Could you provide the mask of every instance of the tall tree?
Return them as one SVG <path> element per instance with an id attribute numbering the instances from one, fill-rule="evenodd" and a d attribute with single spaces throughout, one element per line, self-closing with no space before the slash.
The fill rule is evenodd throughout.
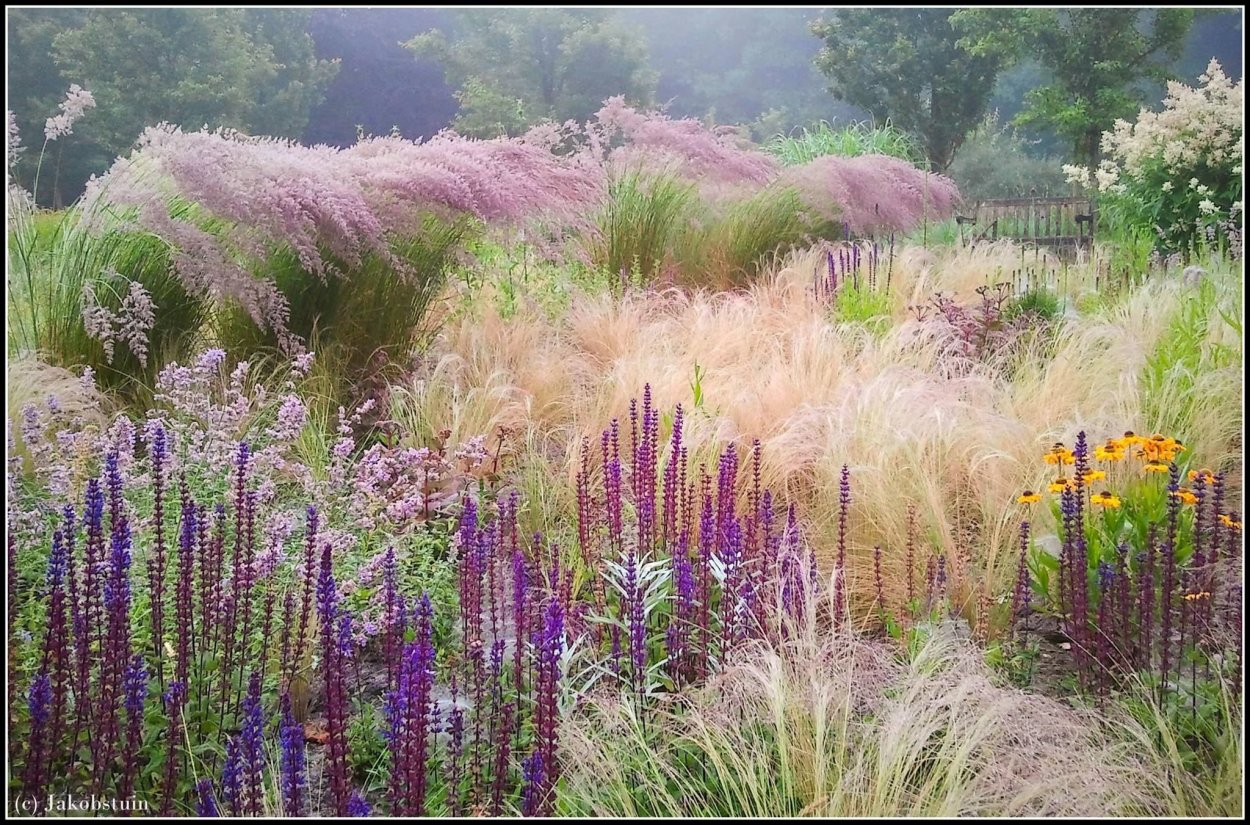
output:
<path id="1" fill-rule="evenodd" d="M 25 142 L 39 142 L 44 119 L 55 111 L 57 101 L 71 82 L 92 91 L 98 106 L 76 126 L 72 139 L 57 148 L 58 175 L 41 175 L 41 182 L 59 180 L 61 186 L 37 193 L 40 202 L 57 204 L 75 195 L 89 174 L 103 171 L 114 156 L 127 150 L 145 127 L 163 120 L 190 128 L 228 126 L 252 133 L 299 137 L 310 111 L 337 68 L 333 63 L 315 59 L 307 29 L 308 11 L 263 9 L 95 9 L 73 13 L 64 10 L 30 9 L 12 13 L 9 20 L 11 66 L 22 67 L 10 76 L 10 102 Z M 27 157 L 19 174 L 27 176 L 33 161 Z"/>
<path id="2" fill-rule="evenodd" d="M 1195 9 L 1131 9 L 1127 8 L 1041 9 L 978 8 L 959 11 L 951 19 L 963 36 L 960 43 L 976 55 L 1012 62 L 1028 58 L 1037 60 L 1051 75 L 1050 82 L 1025 93 L 1025 108 L 1015 118 L 1016 125 L 1049 127 L 1070 141 L 1075 160 L 1092 165 L 1097 163 L 1102 132 L 1110 130 L 1116 119 L 1132 117 L 1144 101 L 1149 82 L 1161 82 L 1171 77 L 1171 68 L 1181 56 L 1187 34 L 1195 18 Z"/>
<path id="3" fill-rule="evenodd" d="M 449 84 L 455 88 L 460 110 L 453 125 L 462 133 L 482 136 L 514 134 L 541 120 L 588 119 L 610 95 L 624 95 L 632 104 L 650 103 L 656 76 L 647 66 L 647 51 L 639 33 L 614 21 L 611 11 L 595 9 L 464 9 L 455 13 L 447 33 L 437 28 L 414 38 L 405 45 L 419 57 L 431 57 L 443 64 Z"/>
<path id="4" fill-rule="evenodd" d="M 311 107 L 337 69 L 333 64 L 313 58 L 312 41 L 307 32 L 308 12 L 265 9 L 165 9 L 118 11 L 110 9 L 90 12 L 82 26 L 60 33 L 53 41 L 53 54 L 62 73 L 92 90 L 100 107 L 93 134 L 106 148 L 119 153 L 129 146 L 144 127 L 162 120 L 193 128 L 223 125 L 251 132 L 296 137 L 306 124 Z"/>
<path id="5" fill-rule="evenodd" d="M 829 18 L 813 24 L 812 31 L 825 41 L 815 63 L 832 81 L 830 90 L 836 97 L 860 107 L 919 137 L 931 164 L 940 171 L 947 167 L 967 135 L 984 117 L 996 78 L 1005 61 L 999 54 L 974 55 L 957 44 L 960 36 L 951 24 L 952 9 L 843 9 L 832 12 Z"/>

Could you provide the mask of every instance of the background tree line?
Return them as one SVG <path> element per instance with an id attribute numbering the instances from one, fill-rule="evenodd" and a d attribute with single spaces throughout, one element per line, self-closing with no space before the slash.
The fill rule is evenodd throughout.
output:
<path id="1" fill-rule="evenodd" d="M 742 125 L 757 141 L 816 121 L 888 120 L 918 138 L 933 168 L 947 170 L 990 112 L 1019 129 L 1018 150 L 1093 162 L 1100 132 L 1161 96 L 1162 82 L 1173 75 L 1192 81 L 1214 54 L 1232 76 L 1240 75 L 1241 12 L 1197 12 L 1191 9 L 846 9 L 823 12 L 811 9 L 478 9 L 169 9 L 157 10 L 19 9 L 9 11 L 9 102 L 25 147 L 15 172 L 29 188 L 45 121 L 72 82 L 93 91 L 98 105 L 67 140 L 49 149 L 37 197 L 46 206 L 71 202 L 88 178 L 125 153 L 145 126 L 164 120 L 194 129 L 206 125 L 345 146 L 362 133 L 427 137 L 448 126 L 471 135 L 515 134 L 540 120 L 586 120 L 609 95 L 622 94 L 634 105 L 665 105 L 670 113 Z"/>

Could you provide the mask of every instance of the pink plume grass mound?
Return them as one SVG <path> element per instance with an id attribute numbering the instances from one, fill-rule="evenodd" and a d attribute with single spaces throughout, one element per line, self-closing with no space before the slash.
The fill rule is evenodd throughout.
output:
<path id="1" fill-rule="evenodd" d="M 602 197 L 603 183 L 599 170 L 591 165 L 566 163 L 545 148 L 513 139 L 478 141 L 445 132 L 422 144 L 396 137 L 371 138 L 347 149 L 303 145 L 283 139 L 251 137 L 227 130 L 189 132 L 166 124 L 146 129 L 135 151 L 89 185 L 83 204 L 90 215 L 122 217 L 172 243 L 180 275 L 192 291 L 239 301 L 257 322 L 283 331 L 287 307 L 274 285 L 251 275 L 248 267 L 282 246 L 295 250 L 304 269 L 323 278 L 338 274 L 327 258 L 355 266 L 370 252 L 391 259 L 389 241 L 419 234 L 428 215 L 447 220 L 468 218 L 490 224 L 518 225 L 537 219 L 561 228 L 579 222 Z"/>
<path id="2" fill-rule="evenodd" d="M 852 233 L 859 235 L 893 231 L 906 232 L 917 226 L 925 219 L 940 221 L 952 216 L 961 199 L 956 184 L 947 177 L 922 170 L 903 160 L 885 155 L 865 155 L 856 157 L 825 156 L 805 164 L 788 168 L 782 173 L 781 182 L 796 187 L 806 206 L 819 216 L 846 224 Z"/>
<path id="3" fill-rule="evenodd" d="M 614 167 L 661 168 L 685 178 L 713 184 L 744 184 L 765 185 L 776 177 L 780 166 L 769 154 L 736 146 L 729 134 L 711 130 L 694 118 L 673 119 L 658 112 L 644 113 L 625 104 L 621 96 L 608 99 L 596 115 L 599 138 L 606 144 L 620 134 L 626 144 L 612 150 L 607 157 Z"/>

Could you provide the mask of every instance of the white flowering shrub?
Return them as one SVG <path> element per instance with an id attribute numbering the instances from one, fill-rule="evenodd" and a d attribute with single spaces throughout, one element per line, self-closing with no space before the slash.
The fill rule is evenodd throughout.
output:
<path id="1" fill-rule="evenodd" d="M 1065 165 L 1069 181 L 1098 191 L 1102 220 L 1122 228 L 1143 227 L 1153 230 L 1159 247 L 1167 251 L 1192 250 L 1200 244 L 1221 241 L 1240 251 L 1242 225 L 1242 170 L 1244 150 L 1244 81 L 1232 82 L 1213 58 L 1196 89 L 1177 82 L 1170 82 L 1161 112 L 1142 110 L 1134 124 L 1118 119 L 1113 130 L 1103 134 L 1101 146 L 1104 157 L 1097 169 Z"/>

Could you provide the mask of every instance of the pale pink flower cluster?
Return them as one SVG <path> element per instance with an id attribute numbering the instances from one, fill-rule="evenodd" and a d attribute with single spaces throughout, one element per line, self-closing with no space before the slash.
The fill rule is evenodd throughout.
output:
<path id="1" fill-rule="evenodd" d="M 1090 188 L 1092 184 L 1090 169 L 1086 166 L 1075 164 L 1063 164 L 1062 169 L 1068 182 L 1076 185 L 1082 188 Z"/>
<path id="2" fill-rule="evenodd" d="M 467 439 L 450 452 L 446 446 L 418 448 L 375 444 L 363 454 L 351 472 L 349 510 L 361 526 L 368 526 L 384 516 L 389 524 L 402 532 L 437 514 L 441 514 L 458 501 L 490 459 L 483 435 Z"/>
<path id="3" fill-rule="evenodd" d="M 457 471 L 442 452 L 426 448 L 392 448 L 376 443 L 364 453 L 355 467 L 352 479 L 353 491 L 351 509 L 362 525 L 369 524 L 383 514 L 397 527 L 422 521 L 457 502 L 466 477 Z"/>
<path id="4" fill-rule="evenodd" d="M 356 576 L 359 587 L 371 587 L 382 582 L 387 552 L 383 551 L 372 556 L 358 569 Z"/>
<path id="5" fill-rule="evenodd" d="M 35 404 L 25 404 L 21 410 L 21 427 L 22 441 L 30 456 L 33 466 L 37 468 L 49 466 L 54 444 L 47 439 L 47 429 L 43 416 Z"/>
<path id="6" fill-rule="evenodd" d="M 284 397 L 277 413 L 276 423 L 269 429 L 268 435 L 272 440 L 283 442 L 293 442 L 298 438 L 308 418 L 308 411 L 304 402 L 298 395 L 289 394 Z"/>
<path id="7" fill-rule="evenodd" d="M 249 387 L 246 379 L 250 368 L 248 362 L 240 362 L 227 377 L 222 374 L 226 356 L 222 349 L 208 349 L 190 366 L 182 366 L 175 362 L 168 364 L 157 376 L 154 399 L 160 412 L 153 411 L 152 416 L 165 421 L 171 440 L 181 453 L 217 466 L 229 467 L 240 441 L 246 434 L 252 415 L 265 404 L 266 394 L 263 385 Z"/>
<path id="8" fill-rule="evenodd" d="M 329 478 L 318 477 L 308 465 L 297 459 L 296 444 L 309 418 L 308 403 L 288 381 L 288 391 L 280 394 L 267 390 L 264 381 L 253 381 L 251 366 L 245 360 L 226 373 L 226 353 L 220 349 L 207 349 L 189 367 L 171 363 L 157 376 L 155 399 L 157 408 L 148 414 L 165 425 L 171 444 L 171 466 L 177 467 L 183 460 L 210 467 L 230 466 L 242 440 L 249 444 L 258 500 L 267 505 L 278 499 L 280 485 L 294 485 L 307 501 L 319 504 L 348 498 L 347 480 L 354 443 L 350 436 L 353 419 L 348 419 L 341 428 L 341 445 L 332 458 Z"/>
<path id="9" fill-rule="evenodd" d="M 43 406 L 28 403 L 21 410 L 20 430 L 23 444 L 35 477 L 41 481 L 54 500 L 62 502 L 80 498 L 86 478 L 97 471 L 99 452 L 113 448 L 113 442 L 108 433 L 101 434 L 94 425 L 88 425 L 83 414 L 99 412 L 98 400 L 93 389 L 79 394 L 74 392 L 73 407 L 77 412 L 69 413 L 56 396 L 48 395 Z M 10 467 L 21 467 L 23 453 L 10 444 Z M 11 425 L 8 434 L 12 437 Z"/>
<path id="10" fill-rule="evenodd" d="M 349 417 L 344 406 L 338 408 L 337 438 L 331 448 L 330 453 L 329 478 L 332 492 L 343 489 L 348 482 L 350 457 L 356 446 L 353 430 L 376 405 L 375 399 L 367 399 Z"/>
<path id="11" fill-rule="evenodd" d="M 311 370 L 315 357 L 315 353 L 311 352 L 305 352 L 292 360 L 292 371 L 299 376 L 307 376 Z"/>
<path id="12" fill-rule="evenodd" d="M 149 337 L 151 330 L 155 324 L 157 307 L 141 283 L 132 281 L 118 311 L 114 312 L 98 302 L 92 281 L 88 280 L 84 283 L 82 295 L 82 316 L 86 333 L 103 344 L 108 363 L 112 363 L 115 352 L 115 343 L 120 340 L 143 365 L 147 364 Z"/>
<path id="13" fill-rule="evenodd" d="M 11 168 L 15 164 L 22 149 L 19 130 L 14 113 L 10 110 L 6 110 L 7 114 L 8 140 L 7 145 L 6 168 Z"/>
<path id="14" fill-rule="evenodd" d="M 467 439 L 458 446 L 454 452 L 453 457 L 457 462 L 462 462 L 466 471 L 471 471 L 483 465 L 490 456 L 486 446 L 486 435 L 477 435 Z"/>
<path id="15" fill-rule="evenodd" d="M 291 513 L 275 513 L 268 518 L 264 527 L 265 539 L 264 549 L 254 558 L 252 574 L 255 579 L 262 579 L 270 576 L 287 557 L 285 545 L 294 533 L 295 520 Z"/>
<path id="16" fill-rule="evenodd" d="M 12 535 L 24 537 L 39 529 L 44 518 L 37 501 L 33 501 L 22 494 L 22 477 L 23 459 L 13 434 L 13 423 L 11 418 L 6 417 L 6 526 Z"/>
<path id="17" fill-rule="evenodd" d="M 100 304 L 96 298 L 94 284 L 90 279 L 84 282 L 81 299 L 81 315 L 87 335 L 100 341 L 103 345 L 107 361 L 111 364 L 114 356 L 115 342 L 113 337 L 115 316 L 108 308 Z"/>
<path id="18" fill-rule="evenodd" d="M 73 125 L 84 115 L 87 110 L 96 106 L 92 93 L 82 88 L 77 84 L 72 84 L 69 88 L 66 98 L 59 105 L 60 113 L 47 119 L 45 125 L 45 138 L 50 141 L 72 134 Z"/>
<path id="19" fill-rule="evenodd" d="M 129 479 L 136 470 L 136 447 L 138 435 L 138 431 L 134 421 L 126 415 L 116 417 L 106 431 L 99 448 L 99 452 L 106 453 L 111 451 L 118 453 L 118 467 L 123 480 Z"/>
<path id="20" fill-rule="evenodd" d="M 810 212 L 825 219 L 847 223 L 852 233 L 861 235 L 880 232 L 909 231 L 924 220 L 941 221 L 952 216 L 961 199 L 957 186 L 947 177 L 922 170 L 903 160 L 885 155 L 864 155 L 856 157 L 825 156 L 802 165 L 789 167 L 781 174 L 780 183 L 796 188 Z"/>
<path id="21" fill-rule="evenodd" d="M 32 213 L 35 206 L 32 195 L 21 185 L 17 181 L 13 171 L 23 150 L 18 125 L 13 111 L 8 111 L 8 139 L 6 161 L 6 167 L 9 171 L 6 194 L 8 214 L 11 222 L 20 215 Z"/>
<path id="22" fill-rule="evenodd" d="M 1217 60 L 1212 59 L 1205 73 L 1199 77 L 1201 85 L 1195 88 L 1173 81 L 1168 82 L 1162 111 L 1158 112 L 1142 109 L 1135 123 L 1117 119 L 1112 131 L 1103 134 L 1101 150 L 1113 160 L 1123 174 L 1136 178 L 1152 162 L 1161 157 L 1170 172 L 1179 175 L 1200 166 L 1223 167 L 1241 164 L 1244 153 L 1244 80 L 1233 81 L 1225 74 Z"/>

